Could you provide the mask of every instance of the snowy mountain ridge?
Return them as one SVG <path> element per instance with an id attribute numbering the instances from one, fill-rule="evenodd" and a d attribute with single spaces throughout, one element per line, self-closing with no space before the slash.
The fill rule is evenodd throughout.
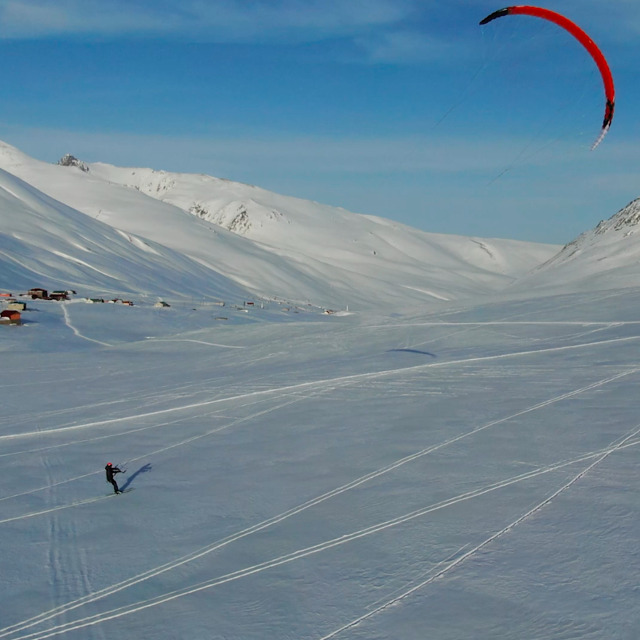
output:
<path id="1" fill-rule="evenodd" d="M 87 216 L 86 225 L 93 219 L 151 246 L 163 246 L 223 278 L 256 295 L 267 298 L 275 297 L 332 308 L 417 307 L 494 294 L 557 252 L 557 246 L 496 239 L 480 239 L 422 232 L 381 218 L 351 213 L 339 208 L 277 194 L 252 186 L 197 174 L 179 174 L 149 169 L 121 168 L 101 163 L 85 163 L 69 155 L 59 166 L 41 162 L 5 144 L 0 144 L 0 167 L 51 198 Z M 205 295 L 210 295 L 206 278 L 199 277 L 196 287 Z M 174 263 L 156 271 L 161 282 L 165 277 L 162 271 L 175 271 Z M 46 233 L 37 241 L 42 249 L 48 243 Z"/>
<path id="2" fill-rule="evenodd" d="M 271 221 L 291 222 L 282 212 L 272 206 L 264 206 L 259 201 L 276 195 L 254 186 L 202 174 L 182 174 L 145 168 L 124 168 L 102 163 L 85 163 L 78 161 L 85 166 L 87 171 L 107 181 L 135 189 L 155 199 L 172 204 L 205 220 L 227 229 L 239 235 L 250 235 L 251 229 L 263 226 Z"/>
<path id="3" fill-rule="evenodd" d="M 563 247 L 562 251 L 551 260 L 561 262 L 581 252 L 590 247 L 606 244 L 618 243 L 624 238 L 628 238 L 636 233 L 640 224 L 640 198 L 630 203 L 608 219 L 602 221 L 594 228 L 583 233 L 576 239 Z M 606 238 L 601 237 L 606 235 Z"/>
<path id="4" fill-rule="evenodd" d="M 523 287 L 535 290 L 544 289 L 551 292 L 564 293 L 601 289 L 637 286 L 640 270 L 640 199 L 636 199 L 607 219 L 600 222 L 593 228 L 583 233 L 577 238 L 563 247 L 561 251 L 514 285 L 516 289 Z"/>
<path id="5" fill-rule="evenodd" d="M 634 200 L 606 221 L 601 221 L 595 229 L 593 233 L 600 234 L 605 233 L 610 230 L 618 231 L 627 228 L 627 236 L 633 233 L 637 230 L 633 228 L 640 225 L 640 198 Z"/>

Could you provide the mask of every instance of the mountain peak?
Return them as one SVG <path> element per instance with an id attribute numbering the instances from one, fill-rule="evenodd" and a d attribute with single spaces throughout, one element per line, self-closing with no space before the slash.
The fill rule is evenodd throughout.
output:
<path id="1" fill-rule="evenodd" d="M 70 166 L 79 168 L 82 171 L 86 173 L 89 172 L 89 168 L 87 164 L 81 161 L 74 156 L 70 154 L 66 154 L 56 163 L 61 166 Z"/>
<path id="2" fill-rule="evenodd" d="M 617 231 L 627 228 L 635 227 L 640 225 L 640 198 L 634 200 L 608 219 L 600 222 L 593 232 L 597 234 L 602 234 L 612 230 Z"/>

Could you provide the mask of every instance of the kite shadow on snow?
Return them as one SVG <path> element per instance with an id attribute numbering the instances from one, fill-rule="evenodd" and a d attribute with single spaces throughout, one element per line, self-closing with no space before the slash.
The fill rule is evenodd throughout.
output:
<path id="1" fill-rule="evenodd" d="M 389 352 L 405 352 L 418 354 L 422 355 L 426 355 L 431 357 L 436 358 L 437 356 L 431 352 L 408 348 L 396 348 L 394 349 L 390 349 Z"/>

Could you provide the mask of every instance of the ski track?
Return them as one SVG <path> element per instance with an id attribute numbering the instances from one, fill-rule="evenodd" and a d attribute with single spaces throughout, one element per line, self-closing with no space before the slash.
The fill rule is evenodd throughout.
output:
<path id="1" fill-rule="evenodd" d="M 191 339 L 168 339 L 148 338 L 146 342 L 187 342 L 199 344 L 203 345 L 228 349 L 246 349 L 247 347 L 243 346 L 225 345 L 223 344 L 213 343 L 201 340 Z"/>
<path id="2" fill-rule="evenodd" d="M 88 337 L 83 335 L 79 331 L 71 322 L 70 316 L 66 305 L 62 302 L 62 309 L 65 323 L 69 329 L 71 329 L 76 336 L 85 340 L 102 345 L 103 346 L 112 347 L 113 345 L 94 339 Z"/>
<path id="3" fill-rule="evenodd" d="M 95 497 L 78 501 L 65 505 L 60 505 L 39 511 L 21 515 L 0 520 L 0 524 L 8 523 L 13 521 L 26 519 L 59 511 L 84 505 L 108 498 L 110 495 L 105 496 Z M 58 485 L 64 483 L 55 483 Z M 93 475 L 92 473 L 87 475 Z"/>
<path id="4" fill-rule="evenodd" d="M 447 367 L 486 362 L 528 356 L 588 348 L 640 340 L 640 336 L 628 336 L 592 342 L 539 349 L 531 349 L 521 351 L 459 359 L 442 362 L 428 363 L 406 367 L 342 376 L 253 391 L 246 393 L 193 403 L 175 407 L 120 417 L 90 422 L 52 429 L 2 435 L 0 440 L 33 437 L 39 437 L 49 434 L 54 434 L 144 418 L 193 409 L 220 403 L 236 401 L 245 398 L 278 394 L 330 385 L 341 385 L 347 383 L 356 383 L 362 380 L 381 378 L 406 373 L 412 373 L 427 369 Z"/>
<path id="5" fill-rule="evenodd" d="M 423 456 L 460 441 L 479 432 L 512 419 L 571 397 L 602 386 L 621 378 L 637 373 L 640 368 L 636 368 L 613 375 L 580 388 L 538 403 L 506 417 L 493 421 L 406 457 L 383 469 L 383 473 L 387 472 Z M 294 396 L 293 400 L 244 417 L 236 419 L 231 422 L 156 450 L 148 452 L 130 460 L 137 461 L 188 444 L 200 439 L 228 429 L 277 409 L 308 398 L 306 396 Z M 0 502 L 49 489 L 53 487 L 72 482 L 100 473 L 102 469 L 19 493 L 0 498 Z M 131 431 L 132 432 L 162 427 L 180 421 L 176 420 L 158 425 L 152 425 Z M 374 475 L 363 476 L 364 480 L 355 480 L 358 484 L 383 474 L 375 470 Z M 324 392 L 334 390 L 332 387 L 318 390 L 315 395 L 319 395 Z M 72 445 L 79 441 L 74 441 L 63 445 L 55 445 L 55 447 Z M 111 434 L 107 436 L 101 436 L 97 438 L 114 436 L 122 434 Z M 28 514 L 23 517 L 31 517 L 38 514 Z M 6 521 L 0 520 L 0 524 Z M 18 452 L 10 455 L 17 455 Z"/>
<path id="6" fill-rule="evenodd" d="M 231 543 L 279 523 L 329 499 L 356 488 L 365 483 L 388 473 L 406 464 L 496 425 L 504 423 L 515 418 L 600 387 L 637 372 L 640 368 L 616 374 L 585 386 L 535 404 L 511 415 L 487 423 L 454 437 L 405 457 L 279 514 L 188 554 L 94 593 L 89 594 L 55 609 L 50 610 L 23 622 L 0 630 L 0 638 L 33 626 L 89 603 L 108 596 L 204 556 Z M 184 444 L 244 421 L 251 419 L 305 398 L 297 397 L 282 404 L 237 420 L 228 425 L 174 444 L 164 448 L 127 461 L 129 463 Z M 554 465 L 543 470 L 534 470 L 510 480 L 508 484 L 500 483 L 493 490 L 532 477 L 599 455 L 601 451 L 584 456 L 572 461 Z M 83 505 L 110 497 L 103 496 L 0 521 L 2 523 L 45 514 L 54 511 Z M 61 484 L 101 472 L 97 471 L 89 474 L 58 483 Z M 625 446 L 635 446 L 639 442 L 633 442 Z M 488 491 L 484 489 L 480 495 Z M 30 491 L 19 496 L 34 492 Z"/>
<path id="7" fill-rule="evenodd" d="M 634 430 L 619 441 L 604 449 L 586 454 L 570 460 L 561 461 L 466 492 L 445 500 L 353 532 L 230 573 L 149 599 L 136 602 L 72 621 L 53 626 L 48 629 L 15 637 L 11 640 L 40 640 L 102 623 L 230 582 L 256 574 L 331 549 L 403 524 L 434 512 L 487 494 L 506 487 L 586 461 L 595 460 L 563 485 L 526 512 L 467 552 L 460 555 L 422 582 L 355 620 L 324 636 L 319 640 L 328 640 L 355 626 L 438 579 L 529 518 L 578 481 L 613 453 L 640 444 L 633 440 L 640 432 L 639 425 Z M 94 600 L 95 596 L 104 597 L 116 592 L 112 587 L 99 591 L 25 621 L 0 630 L 0 638 L 23 631 Z M 217 549 L 238 537 L 233 537 L 218 544 Z M 147 578 L 159 575 L 160 571 L 148 572 Z"/>
<path id="8" fill-rule="evenodd" d="M 31 449 L 26 449 L 0 454 L 0 458 L 5 457 L 44 452 L 89 442 L 94 442 L 107 439 L 125 436 L 145 431 L 183 423 L 186 418 L 178 418 L 164 422 L 137 428 L 116 432 L 78 440 L 73 440 L 68 442 Z M 203 419 L 205 418 L 220 417 L 218 410 L 214 411 L 215 412 L 199 414 L 198 418 Z M 1 501 L 8 498 L 0 498 Z M 19 496 L 25 494 L 15 494 Z"/>
<path id="9" fill-rule="evenodd" d="M 129 463 L 145 459 L 150 457 L 187 444 L 216 433 L 226 430 L 244 422 L 251 420 L 294 403 L 305 399 L 305 396 L 297 396 L 284 402 L 244 417 L 235 419 L 230 423 L 222 425 L 203 433 L 191 437 L 161 448 L 148 452 L 143 455 L 132 458 L 127 461 Z M 6 500 L 32 494 L 65 484 L 86 478 L 103 472 L 102 468 L 85 474 L 16 494 L 0 498 L 0 502 Z M 58 508 L 64 508 L 81 505 L 94 500 L 90 499 Z M 51 509 L 21 516 L 27 518 L 44 513 L 48 513 Z M 161 425 L 152 425 L 139 430 L 157 428 Z M 20 519 L 20 516 L 6 520 L 0 520 L 0 524 L 6 521 Z M 181 421 L 178 420 L 163 424 L 163 426 Z M 111 434 L 107 437 L 115 436 L 117 434 Z"/>
<path id="10" fill-rule="evenodd" d="M 327 635 L 323 636 L 318 640 L 330 640 L 345 631 L 356 626 L 416 592 L 420 589 L 435 581 L 474 555 L 479 551 L 512 530 L 539 511 L 585 476 L 588 472 L 605 460 L 610 454 L 637 443 L 628 442 L 640 433 L 640 429 L 637 425 L 634 430 L 618 443 L 596 455 L 596 460 L 583 469 L 575 476 L 528 511 L 501 529 L 467 552 L 461 555 L 440 570 L 435 570 L 430 577 L 381 605 Z"/>
<path id="11" fill-rule="evenodd" d="M 452 326 L 460 326 L 465 328 L 445 333 L 432 339 L 405 346 L 405 348 L 422 348 L 446 340 L 450 340 L 452 336 L 458 337 L 463 334 L 472 331 L 476 326 L 495 325 L 516 325 L 539 324 L 549 324 L 591 326 L 596 325 L 596 328 L 578 333 L 573 333 L 565 338 L 574 340 L 598 333 L 626 323 L 613 322 L 607 323 L 558 323 L 550 322 L 546 323 L 542 322 L 538 323 L 524 322 L 509 322 L 495 321 L 497 322 L 479 323 L 432 323 L 425 326 L 435 326 L 439 325 L 447 327 Z M 537 339 L 533 338 L 529 339 L 529 344 L 535 343 L 539 345 L 544 342 L 556 341 L 557 337 L 545 337 Z M 514 339 L 522 339 L 517 335 L 512 335 L 503 331 L 501 335 L 510 337 Z"/>

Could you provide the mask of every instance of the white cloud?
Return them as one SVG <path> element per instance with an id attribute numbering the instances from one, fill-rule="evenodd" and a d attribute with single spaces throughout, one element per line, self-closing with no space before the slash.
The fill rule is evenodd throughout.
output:
<path id="1" fill-rule="evenodd" d="M 402 30 L 389 30 L 384 33 L 356 38 L 355 42 L 361 50 L 366 52 L 368 60 L 374 62 L 402 63 L 419 62 L 457 58 L 461 53 L 458 42 L 404 29 Z M 462 53 L 466 55 L 466 47 Z"/>
<path id="2" fill-rule="evenodd" d="M 107 3 L 97 0 L 0 0 L 0 35 L 9 38 L 23 38 L 50 35 L 66 35 L 175 34 L 214 41 L 242 41 L 260 39 L 268 40 L 283 35 L 298 40 L 310 40 L 327 37 L 354 35 L 364 30 L 397 24 L 411 16 L 419 5 L 417 0 L 279 0 L 206 0 L 111 0 Z"/>
<path id="3" fill-rule="evenodd" d="M 603 45 L 607 42 L 626 45 L 633 44 L 635 49 L 637 42 L 636 37 L 640 31 L 640 3 L 636 0 L 610 0 L 606 2 L 599 0 L 558 0 L 551 6 L 545 5 L 551 9 L 565 15 L 574 21 L 592 37 L 597 44 Z"/>
<path id="4" fill-rule="evenodd" d="M 161 28 L 160 17 L 152 12 L 145 12 L 142 8 L 129 7 L 127 11 L 119 11 L 116 2 L 109 6 L 91 1 L 82 3 L 75 0 L 64 0 L 53 3 L 40 0 L 1 0 L 0 5 L 0 34 L 5 38 L 26 38 L 83 33 L 106 34 L 131 31 L 135 24 L 144 24 L 146 30 L 155 30 Z"/>
<path id="5" fill-rule="evenodd" d="M 218 177 L 237 179 L 249 169 L 295 174 L 300 173 L 384 174 L 419 173 L 444 174 L 466 172 L 492 176 L 511 164 L 520 167 L 547 167 L 553 163 L 584 162 L 591 158 L 587 143 L 580 147 L 559 143 L 551 147 L 543 140 L 532 148 L 530 139 L 463 134 L 440 136 L 334 138 L 318 136 L 300 137 L 283 133 L 269 137 L 264 136 L 231 138 L 148 135 L 125 133 L 92 133 L 62 130 L 12 127 L 11 135 L 0 126 L 0 134 L 5 140 L 38 158 L 53 162 L 67 152 L 87 161 L 102 161 L 125 166 L 149 166 L 153 168 L 189 172 L 213 171 Z M 626 160 L 631 148 L 618 146 L 606 153 L 614 164 L 620 157 Z M 524 148 L 528 149 L 526 154 L 519 153 Z"/>

